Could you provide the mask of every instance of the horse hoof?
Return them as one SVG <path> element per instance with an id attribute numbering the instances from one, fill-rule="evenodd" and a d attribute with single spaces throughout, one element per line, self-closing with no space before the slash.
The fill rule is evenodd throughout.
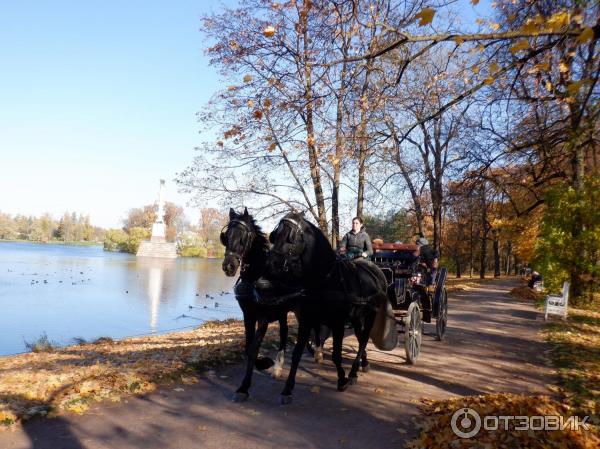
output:
<path id="1" fill-rule="evenodd" d="M 341 392 L 345 391 L 348 387 L 349 385 L 349 381 L 350 380 L 346 379 L 342 382 L 338 382 L 337 390 Z"/>
<path id="2" fill-rule="evenodd" d="M 355 385 L 357 383 L 358 379 L 358 377 L 350 377 L 348 381 L 348 384 L 351 385 Z"/>
<path id="3" fill-rule="evenodd" d="M 272 367 L 275 363 L 271 358 L 267 357 L 261 357 L 256 359 L 255 366 L 257 370 L 262 371 L 263 371 Z"/>
<path id="4" fill-rule="evenodd" d="M 322 352 L 315 352 L 314 359 L 317 364 L 323 364 L 323 360 L 324 360 Z"/>
<path id="5" fill-rule="evenodd" d="M 273 369 L 272 377 L 275 379 L 280 379 L 282 377 L 283 371 L 282 369 L 275 369 L 274 371 Z"/>
<path id="6" fill-rule="evenodd" d="M 249 395 L 248 393 L 240 392 L 235 392 L 233 396 L 232 397 L 232 402 L 237 403 L 242 403 L 247 401 L 249 397 Z"/>
<path id="7" fill-rule="evenodd" d="M 287 405 L 291 403 L 292 403 L 293 398 L 292 395 L 283 395 L 283 394 L 279 396 L 279 405 Z"/>
<path id="8" fill-rule="evenodd" d="M 369 372 L 370 368 L 370 365 L 368 364 L 366 365 L 361 367 L 361 371 L 364 373 L 365 373 Z"/>

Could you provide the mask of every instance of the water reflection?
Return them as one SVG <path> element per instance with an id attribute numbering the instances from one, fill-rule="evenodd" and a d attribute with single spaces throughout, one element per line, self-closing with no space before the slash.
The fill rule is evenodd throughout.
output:
<path id="1" fill-rule="evenodd" d="M 141 259 L 125 254 L 105 253 L 101 248 L 0 242 L 0 355 L 25 351 L 24 341 L 32 341 L 45 332 L 50 339 L 60 344 L 69 344 L 75 336 L 90 340 L 103 336 L 117 338 L 196 325 L 203 320 L 241 317 L 241 312 L 231 292 L 235 279 L 225 277 L 220 268 L 220 260 L 194 259 L 182 258 L 174 260 L 145 258 Z"/>
<path id="2" fill-rule="evenodd" d="M 147 258 L 136 258 L 136 271 L 142 274 L 141 279 L 147 286 L 147 296 L 149 300 L 149 326 L 152 332 L 156 332 L 158 323 L 160 303 L 169 301 L 170 293 L 169 288 L 171 284 L 164 282 L 165 278 L 165 272 L 173 269 L 175 265 L 175 260 L 171 259 Z"/>

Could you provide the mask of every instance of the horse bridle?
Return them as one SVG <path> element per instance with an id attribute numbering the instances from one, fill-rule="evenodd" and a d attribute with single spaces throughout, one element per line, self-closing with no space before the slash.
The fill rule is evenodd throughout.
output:
<path id="1" fill-rule="evenodd" d="M 289 271 L 288 258 L 298 260 L 300 265 L 302 265 L 302 260 L 298 251 L 296 251 L 296 247 L 298 242 L 298 236 L 303 234 L 303 230 L 301 224 L 297 220 L 287 217 L 283 217 L 280 222 L 273 232 L 283 223 L 287 223 L 291 228 L 290 236 L 290 240 L 291 246 L 286 254 L 273 248 L 271 251 L 277 254 L 281 254 L 284 260 L 284 263 L 282 269 L 285 273 Z"/>
<path id="2" fill-rule="evenodd" d="M 220 241 L 226 248 L 225 254 L 237 258 L 240 265 L 240 271 L 245 271 L 247 264 L 243 264 L 243 259 L 247 254 L 251 246 L 254 239 L 254 233 L 250 226 L 245 222 L 241 220 L 237 219 L 233 219 L 226 225 L 222 229 L 220 235 Z M 227 249 L 228 246 L 227 241 L 227 234 L 232 224 L 239 224 L 246 232 L 245 241 L 242 250 L 242 254 L 239 254 L 233 251 Z"/>

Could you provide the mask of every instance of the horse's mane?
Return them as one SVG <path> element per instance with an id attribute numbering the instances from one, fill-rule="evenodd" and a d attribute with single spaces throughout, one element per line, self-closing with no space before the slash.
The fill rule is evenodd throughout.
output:
<path id="1" fill-rule="evenodd" d="M 266 236 L 259 225 L 256 222 L 254 218 L 250 215 L 239 214 L 235 213 L 235 219 L 242 221 L 249 225 L 253 229 L 255 236 L 252 247 L 263 249 L 265 252 L 269 250 L 270 245 Z"/>
<path id="2" fill-rule="evenodd" d="M 312 235 L 315 237 L 316 241 L 320 248 L 329 249 L 333 256 L 335 256 L 334 251 L 329 240 L 322 231 L 321 229 L 306 219 L 303 214 L 295 212 L 291 212 L 286 215 L 287 218 L 291 218 L 299 222 L 304 222 L 306 226 L 312 230 Z"/>

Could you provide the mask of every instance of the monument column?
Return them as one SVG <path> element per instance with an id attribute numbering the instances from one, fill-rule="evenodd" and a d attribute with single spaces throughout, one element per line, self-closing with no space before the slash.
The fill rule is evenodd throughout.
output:
<path id="1" fill-rule="evenodd" d="M 161 178 L 160 183 L 158 202 L 158 211 L 157 216 L 152 228 L 151 242 L 160 243 L 166 242 L 166 237 L 164 219 L 164 195 L 165 181 Z"/>

